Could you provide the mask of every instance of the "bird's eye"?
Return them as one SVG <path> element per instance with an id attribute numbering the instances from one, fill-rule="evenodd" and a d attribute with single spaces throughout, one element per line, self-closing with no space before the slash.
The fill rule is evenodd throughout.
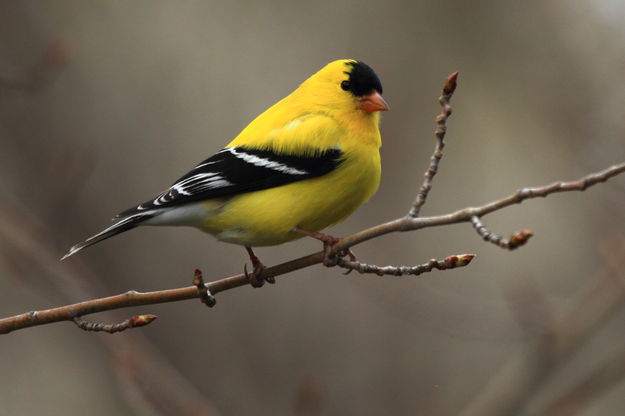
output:
<path id="1" fill-rule="evenodd" d="M 342 89 L 346 91 L 350 90 L 351 86 L 351 85 L 350 81 L 346 80 L 344 81 L 342 81 L 341 86 Z"/>

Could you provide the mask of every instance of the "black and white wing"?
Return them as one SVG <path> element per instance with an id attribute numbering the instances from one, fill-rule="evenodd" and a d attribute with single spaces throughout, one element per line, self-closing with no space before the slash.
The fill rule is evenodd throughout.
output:
<path id="1" fill-rule="evenodd" d="M 342 152 L 335 147 L 316 154 L 297 156 L 276 153 L 270 150 L 249 148 L 238 146 L 224 149 L 199 164 L 188 173 L 180 178 L 168 189 L 153 199 L 120 213 L 117 217 L 124 217 L 155 209 L 182 205 L 192 202 L 266 189 L 320 176 L 335 170 L 342 161 Z"/>

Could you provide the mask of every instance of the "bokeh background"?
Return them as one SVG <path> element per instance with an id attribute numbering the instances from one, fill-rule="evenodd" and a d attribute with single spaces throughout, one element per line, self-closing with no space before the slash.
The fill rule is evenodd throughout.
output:
<path id="1" fill-rule="evenodd" d="M 433 130 L 441 84 L 449 72 L 460 71 L 444 159 L 423 214 L 439 214 L 503 197 L 521 187 L 574 179 L 625 159 L 624 2 L 616 0 L 520 2 L 508 1 L 183 1 L 24 1 L 0 4 L 0 316 L 134 290 L 144 291 L 187 286 L 197 266 L 209 280 L 240 273 L 247 258 L 244 249 L 218 242 L 190 228 L 145 228 L 118 236 L 61 263 L 57 261 L 71 245 L 105 227 L 112 215 L 156 194 L 198 162 L 222 147 L 253 118 L 330 60 L 350 57 L 368 62 L 380 75 L 391 110 L 383 117 L 383 177 L 379 193 L 348 220 L 330 231 L 344 236 L 404 214 L 412 204 L 434 145 Z M 482 241 L 468 224 L 384 236 L 355 248 L 360 260 L 378 264 L 415 264 L 456 253 L 477 253 L 470 267 L 411 278 L 348 275 L 319 266 L 293 273 L 259 290 L 244 287 L 218 295 L 218 306 L 210 311 L 197 300 L 125 310 L 88 317 L 112 323 L 137 313 L 156 313 L 160 318 L 150 326 L 114 335 L 85 333 L 66 322 L 23 330 L 0 337 L 0 415 L 247 415 L 372 415 L 539 414 L 560 401 L 565 407 L 548 414 L 613 415 L 625 413 L 623 276 L 625 179 L 618 178 L 582 193 L 567 193 L 527 202 L 483 218 L 485 224 L 500 235 L 530 227 L 536 234 L 527 246 L 510 253 Z M 319 250 L 318 242 L 305 240 L 257 251 L 266 264 L 274 264 Z M 575 338 L 555 336 L 586 320 L 588 324 Z M 493 403 L 513 396 L 502 408 Z"/>

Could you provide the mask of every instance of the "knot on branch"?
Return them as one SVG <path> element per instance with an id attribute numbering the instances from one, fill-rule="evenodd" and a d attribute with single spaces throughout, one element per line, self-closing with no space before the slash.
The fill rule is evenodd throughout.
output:
<path id="1" fill-rule="evenodd" d="M 200 269 L 195 269 L 193 278 L 192 282 L 194 286 L 196 286 L 200 300 L 209 307 L 213 308 L 216 304 L 216 300 L 214 296 L 210 292 L 207 285 L 204 282 L 202 273 Z"/>

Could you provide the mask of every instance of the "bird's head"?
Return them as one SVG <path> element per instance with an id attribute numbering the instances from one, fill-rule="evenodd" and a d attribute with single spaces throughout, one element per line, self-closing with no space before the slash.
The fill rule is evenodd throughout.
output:
<path id="1" fill-rule="evenodd" d="M 382 97 L 382 86 L 378 77 L 371 67 L 360 61 L 349 59 L 344 59 L 331 62 L 308 79 L 299 87 L 299 92 L 307 95 L 311 102 L 326 109 L 330 112 L 345 112 L 358 111 L 365 115 L 369 115 L 381 111 L 386 111 L 390 108 Z"/>

